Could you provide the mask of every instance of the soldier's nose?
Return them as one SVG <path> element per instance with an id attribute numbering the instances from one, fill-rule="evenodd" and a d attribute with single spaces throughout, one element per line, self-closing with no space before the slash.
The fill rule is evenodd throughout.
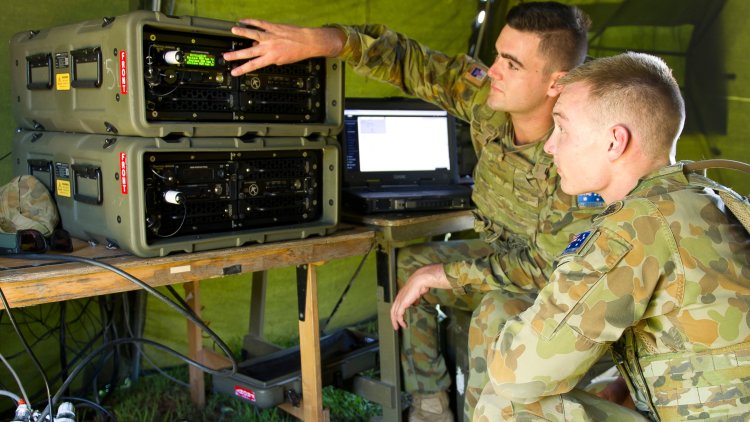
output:
<path id="1" fill-rule="evenodd" d="M 553 135 L 545 142 L 544 147 L 544 151 L 550 155 L 554 155 L 556 149 L 555 142 L 556 137 L 553 132 Z"/>

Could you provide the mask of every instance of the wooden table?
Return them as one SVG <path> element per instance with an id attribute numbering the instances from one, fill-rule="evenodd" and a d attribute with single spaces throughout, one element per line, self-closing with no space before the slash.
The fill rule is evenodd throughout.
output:
<path id="1" fill-rule="evenodd" d="M 467 210 L 445 212 L 377 214 L 363 216 L 353 215 L 344 215 L 345 220 L 369 227 L 377 232 L 376 240 L 378 244 L 377 259 L 377 275 L 378 279 L 377 302 L 378 331 L 380 354 L 380 381 L 375 381 L 360 377 L 355 384 L 355 393 L 383 405 L 383 421 L 400 421 L 402 416 L 400 350 L 398 332 L 393 330 L 390 321 L 390 307 L 397 293 L 396 266 L 396 257 L 397 249 L 419 239 L 463 231 L 472 229 L 475 219 L 472 212 Z"/>
<path id="2" fill-rule="evenodd" d="M 186 284 L 190 305 L 199 316 L 200 306 L 199 281 L 239 273 L 260 272 L 279 267 L 297 266 L 307 272 L 303 317 L 299 323 L 303 393 L 302 412 L 294 415 L 308 421 L 323 421 L 328 417 L 322 406 L 322 394 L 317 296 L 316 265 L 330 260 L 366 254 L 375 240 L 375 232 L 371 229 L 353 226 L 342 226 L 334 235 L 193 253 L 184 253 L 155 258 L 140 258 L 115 250 L 108 250 L 100 246 L 92 247 L 85 243 L 76 241 L 72 255 L 96 259 L 115 266 L 154 287 L 175 284 Z M 0 285 L 11 308 L 138 290 L 137 285 L 108 270 L 84 264 L 42 260 L 32 261 L 2 256 L 0 260 Z M 216 359 L 202 347 L 200 330 L 189 322 L 188 327 L 189 357 L 217 369 L 225 362 Z M 196 368 L 190 367 L 191 396 L 198 405 L 205 405 L 205 389 L 203 373 Z"/>

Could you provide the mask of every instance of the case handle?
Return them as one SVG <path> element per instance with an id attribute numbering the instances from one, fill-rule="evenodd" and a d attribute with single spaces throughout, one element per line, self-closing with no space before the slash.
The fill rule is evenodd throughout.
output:
<path id="1" fill-rule="evenodd" d="M 26 65 L 27 86 L 26 84 L 27 89 L 32 90 L 51 89 L 53 86 L 53 62 L 51 53 L 41 53 L 26 57 L 27 67 Z M 32 70 L 36 68 L 41 68 L 46 66 L 47 70 L 47 81 L 34 81 L 33 79 Z"/>
<path id="2" fill-rule="evenodd" d="M 100 205 L 103 201 L 102 173 L 101 168 L 87 165 L 77 165 L 75 164 L 71 166 L 73 170 L 73 182 L 74 199 L 81 202 L 94 205 Z M 79 179 L 81 178 L 95 180 L 97 185 L 96 197 L 83 194 L 79 192 Z"/>
<path id="3" fill-rule="evenodd" d="M 99 88 L 102 83 L 102 54 L 100 46 L 93 48 L 87 48 L 76 50 L 70 52 L 72 58 L 71 73 L 71 86 L 78 88 Z M 96 63 L 96 79 L 79 79 L 78 72 L 78 64 Z"/>

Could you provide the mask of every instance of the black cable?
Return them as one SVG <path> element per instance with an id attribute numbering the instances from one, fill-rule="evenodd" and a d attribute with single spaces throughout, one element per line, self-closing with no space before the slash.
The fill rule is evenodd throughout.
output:
<path id="1" fill-rule="evenodd" d="M 88 314 L 87 309 L 93 301 L 91 297 L 84 301 L 84 305 L 80 306 L 75 318 L 69 321 L 68 320 L 60 322 L 66 327 L 70 324 L 75 324 L 78 330 L 70 330 L 65 327 L 66 337 L 67 346 L 66 350 L 77 354 L 69 362 L 75 362 L 81 355 L 84 351 L 90 349 L 92 346 L 103 334 L 104 327 L 101 327 L 101 320 L 92 321 L 88 318 L 84 319 Z M 77 331 L 84 331 L 85 338 L 80 340 L 74 336 Z M 73 304 L 77 306 L 80 305 L 80 301 L 74 301 L 70 302 L 62 302 L 68 304 L 69 308 Z M 74 343 L 77 348 L 72 347 Z M 65 313 L 70 315 L 70 312 Z M 93 328 L 95 324 L 96 328 Z"/>
<path id="2" fill-rule="evenodd" d="M 178 301 L 185 311 L 197 317 L 192 309 L 189 305 L 180 294 L 176 291 L 172 285 L 167 285 L 166 287 L 168 291 L 172 294 L 176 301 Z"/>
<path id="3" fill-rule="evenodd" d="M 68 374 L 67 349 L 66 334 L 67 325 L 65 323 L 67 317 L 66 312 L 66 306 L 65 302 L 60 302 L 60 318 L 59 341 L 60 366 L 61 368 L 60 375 L 62 378 L 66 378 Z"/>
<path id="4" fill-rule="evenodd" d="M 162 376 L 168 379 L 176 384 L 187 388 L 190 386 L 189 383 L 180 380 L 172 376 L 165 371 L 152 361 L 150 357 L 145 353 L 140 346 L 137 346 L 138 354 L 141 357 L 157 372 Z M 126 327 L 129 337 L 135 337 L 132 328 L 128 319 L 126 319 Z M 129 307 L 128 302 L 124 301 L 123 306 L 124 315 L 130 315 Z M 139 376 L 141 372 L 137 372 L 136 375 Z M 177 292 L 172 289 L 174 295 Z M 188 305 L 188 310 L 192 312 Z"/>
<path id="5" fill-rule="evenodd" d="M 111 370 L 109 383 L 105 385 L 106 389 L 105 399 L 112 391 L 111 386 L 116 384 L 119 374 L 122 352 L 120 347 L 116 347 L 113 351 L 106 356 L 102 358 L 94 373 L 93 380 L 95 386 L 99 385 L 99 376 L 107 364 L 111 362 Z M 110 302 L 116 298 L 110 296 L 100 297 L 100 310 L 103 319 L 107 320 L 107 329 L 105 335 L 105 341 L 110 338 L 109 334 L 111 333 L 111 338 L 116 339 L 120 337 L 117 328 L 117 323 L 114 310 L 115 306 Z M 97 403 L 100 395 L 96 395 Z"/>
<path id="6" fill-rule="evenodd" d="M 83 263 L 95 266 L 109 270 L 132 282 L 153 295 L 170 307 L 189 319 L 203 331 L 207 333 L 219 346 L 232 363 L 233 373 L 237 371 L 237 364 L 228 346 L 201 320 L 183 309 L 152 287 L 139 279 L 124 271 L 112 265 L 86 258 L 67 255 L 20 254 L 13 254 L 15 258 L 34 260 L 57 260 Z"/>
<path id="7" fill-rule="evenodd" d="M 89 308 L 96 298 L 87 298 L 83 300 L 49 304 L 54 306 L 37 305 L 33 307 L 13 309 L 13 312 L 17 325 L 30 327 L 26 335 L 27 344 L 31 333 L 36 340 L 29 346 L 33 349 L 37 349 L 39 345 L 51 338 L 59 330 L 64 330 L 68 352 L 73 353 L 66 365 L 60 365 L 61 369 L 54 374 L 47 374 L 49 385 L 55 385 L 60 381 L 64 380 L 67 375 L 64 370 L 66 366 L 72 365 L 92 349 L 94 344 L 101 340 L 101 332 L 99 328 L 91 329 L 100 324 L 100 320 L 94 321 L 90 318 Z M 66 318 L 74 314 L 72 321 L 85 329 L 86 338 L 79 340 L 71 336 L 74 332 L 65 326 L 72 322 L 63 320 L 53 324 L 49 323 L 61 312 L 57 307 L 64 304 L 67 309 L 65 312 Z M 36 402 L 45 394 L 44 390 L 32 392 L 26 401 L 30 404 Z M 47 330 L 42 334 L 34 334 L 31 324 L 44 326 Z M 8 359 L 20 357 L 25 354 L 23 348 L 19 353 L 9 356 Z M 71 305 L 78 308 L 73 314 Z M 29 313 L 29 308 L 35 311 Z M 0 388 L 5 384 L 0 383 Z"/>
<path id="8" fill-rule="evenodd" d="M 6 312 L 13 327 L 23 346 L 39 371 L 46 389 L 48 403 L 48 407 L 52 407 L 52 400 L 50 392 L 49 383 L 46 375 L 40 363 L 28 344 L 16 323 L 11 311 L 10 312 L 10 307 L 4 294 L 1 287 L 0 290 L 0 299 L 2 302 Z"/>
<path id="9" fill-rule="evenodd" d="M 102 345 L 92 352 L 75 367 L 68 378 L 63 383 L 51 400 L 51 403 L 56 403 L 60 396 L 62 391 L 67 388 L 73 380 L 93 358 L 106 349 L 112 347 L 127 343 L 143 343 L 154 347 L 160 350 L 170 354 L 187 363 L 194 366 L 202 371 L 212 375 L 227 376 L 235 374 L 237 370 L 235 359 L 231 358 L 233 365 L 233 369 L 222 369 L 216 370 L 206 366 L 186 356 L 167 346 L 152 340 L 143 338 L 123 338 L 113 340 L 106 344 Z M 41 414 L 38 420 L 43 420 L 50 412 L 51 406 L 47 406 Z"/>
<path id="10" fill-rule="evenodd" d="M 4 364 L 9 372 L 16 382 L 21 395 L 26 402 L 29 403 L 29 398 L 17 373 L 4 356 L 0 353 L 0 359 Z"/>
<path id="11" fill-rule="evenodd" d="M 45 418 L 61 393 L 89 361 L 102 350 L 106 347 L 114 346 L 128 342 L 142 342 L 174 354 L 179 358 L 209 374 L 225 376 L 236 374 L 238 367 L 237 363 L 229 348 L 222 339 L 201 320 L 185 310 L 152 287 L 134 276 L 112 265 L 86 258 L 66 255 L 20 254 L 12 254 L 16 258 L 32 260 L 54 260 L 83 263 L 95 266 L 109 270 L 132 282 L 153 295 L 170 307 L 186 317 L 208 335 L 219 347 L 226 356 L 231 364 L 231 369 L 215 370 L 189 358 L 159 343 L 146 339 L 116 339 L 98 348 L 88 356 L 74 369 L 55 395 L 50 400 L 48 406 L 43 413 L 40 419 Z M 10 308 L 6 305 L 6 309 Z"/>
<path id="12" fill-rule="evenodd" d="M 337 302 L 329 315 L 325 320 L 322 329 L 321 327 L 321 332 L 324 332 L 343 301 L 349 290 L 358 276 L 366 261 L 374 247 L 374 242 L 368 250 L 361 260 L 359 264 L 339 298 Z"/>
<path id="13" fill-rule="evenodd" d="M 105 355 L 103 355 L 96 367 L 90 381 L 92 385 L 93 396 L 95 397 L 96 403 L 99 403 L 100 397 L 99 380 L 99 376 L 107 363 L 111 360 L 113 355 L 117 357 L 117 347 L 110 351 Z M 105 391 L 105 401 L 112 391 L 111 385 L 115 384 L 116 380 L 117 370 L 113 367 L 113 375 L 110 379 L 110 383 L 104 385 Z"/>
<path id="14" fill-rule="evenodd" d="M 73 402 L 80 402 L 82 406 L 90 407 L 99 413 L 101 413 L 108 417 L 113 421 L 117 422 L 117 419 L 113 413 L 112 413 L 104 407 L 97 403 L 87 399 L 78 397 L 60 397 L 60 400 L 64 401 Z"/>

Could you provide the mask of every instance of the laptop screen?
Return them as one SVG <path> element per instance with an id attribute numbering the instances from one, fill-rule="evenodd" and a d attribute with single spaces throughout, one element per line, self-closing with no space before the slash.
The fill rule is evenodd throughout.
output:
<path id="1" fill-rule="evenodd" d="M 344 127 L 341 137 L 343 152 L 344 185 L 348 186 L 381 185 L 445 184 L 457 181 L 456 160 L 455 120 L 447 112 L 421 100 L 411 99 L 352 98 L 346 100 L 344 115 Z"/>

